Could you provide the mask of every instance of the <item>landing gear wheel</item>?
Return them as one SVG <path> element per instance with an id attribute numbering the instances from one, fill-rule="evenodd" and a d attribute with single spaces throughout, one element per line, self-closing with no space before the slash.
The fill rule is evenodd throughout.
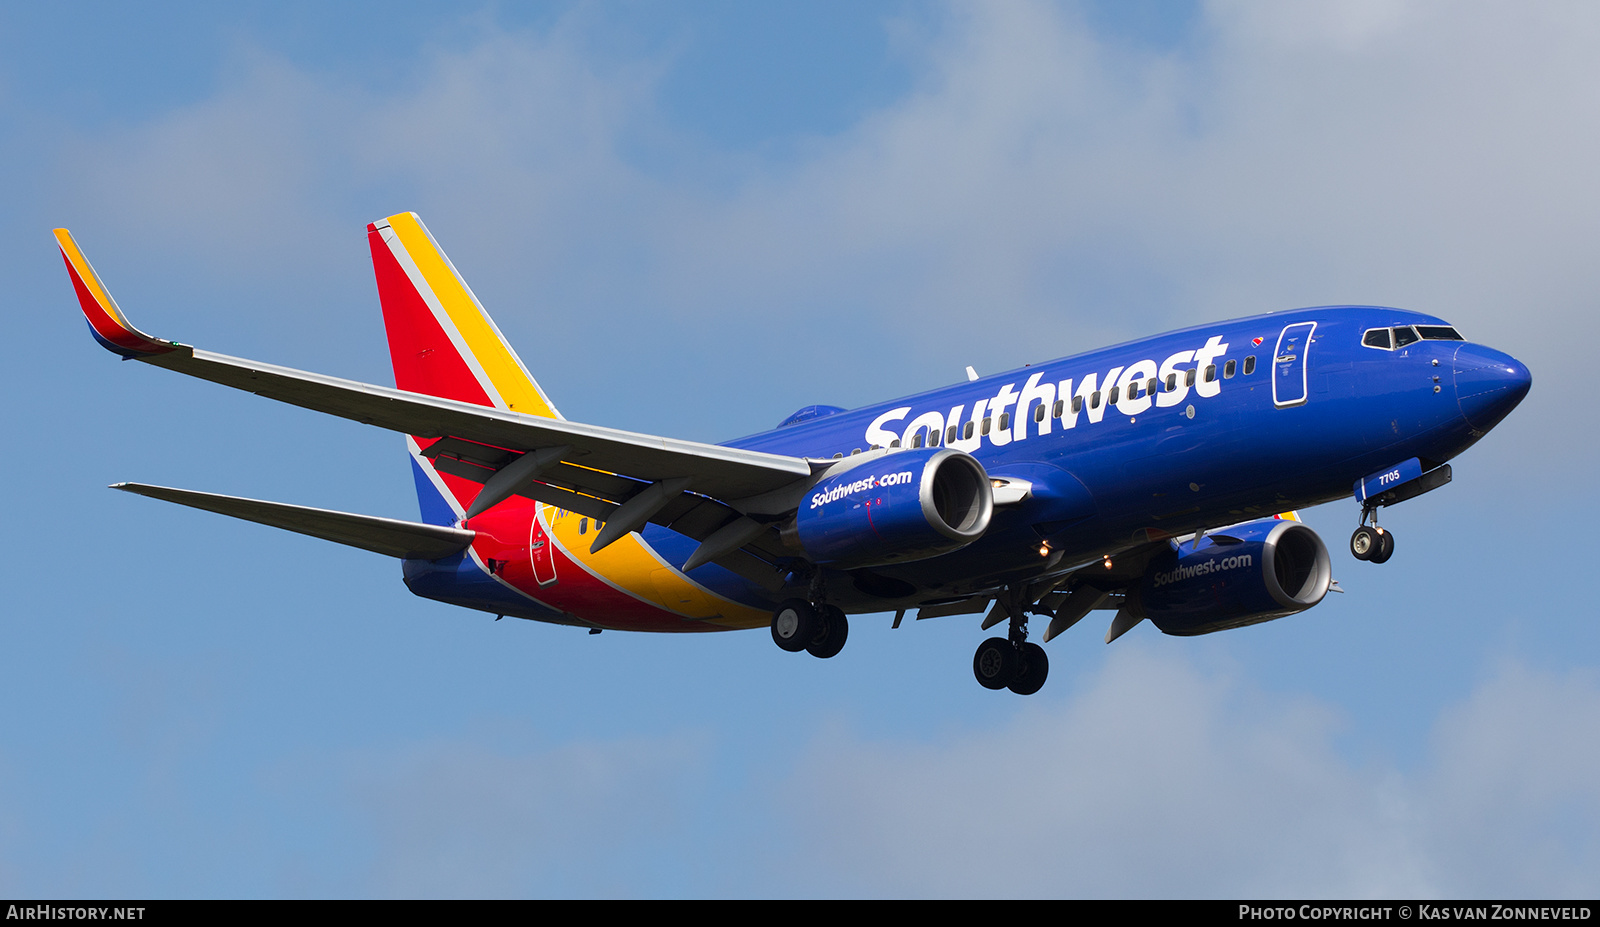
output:
<path id="1" fill-rule="evenodd" d="M 1350 539 L 1350 549 L 1352 554 L 1356 559 L 1365 561 L 1372 560 L 1378 552 L 1380 543 L 1380 535 L 1377 529 L 1363 524 L 1355 530 Z"/>
<path id="2" fill-rule="evenodd" d="M 816 657 L 824 659 L 830 658 L 838 654 L 845 644 L 848 633 L 848 623 L 845 613 L 839 608 L 830 605 L 821 607 L 819 613 L 824 627 L 817 638 L 808 643 L 804 649 Z"/>
<path id="3" fill-rule="evenodd" d="M 995 690 L 1007 688 L 1019 675 L 1021 661 L 1017 650 L 1008 639 L 995 637 L 984 641 L 977 649 L 973 663 L 974 673 L 979 683 L 988 689 Z"/>
<path id="4" fill-rule="evenodd" d="M 1045 650 L 1037 644 L 1027 641 L 1019 647 L 1020 666 L 1019 671 L 1008 687 L 1013 692 L 1020 695 L 1032 695 L 1041 689 L 1048 675 L 1048 659 Z"/>
<path id="5" fill-rule="evenodd" d="M 815 609 L 806 600 L 792 599 L 782 603 L 774 613 L 771 626 L 773 640 L 782 649 L 788 652 L 800 652 L 820 636 L 824 629 Z"/>
<path id="6" fill-rule="evenodd" d="M 1378 542 L 1376 550 L 1369 554 L 1369 559 L 1375 563 L 1383 563 L 1388 561 L 1394 552 L 1395 542 L 1393 533 L 1383 529 L 1377 529 Z"/>

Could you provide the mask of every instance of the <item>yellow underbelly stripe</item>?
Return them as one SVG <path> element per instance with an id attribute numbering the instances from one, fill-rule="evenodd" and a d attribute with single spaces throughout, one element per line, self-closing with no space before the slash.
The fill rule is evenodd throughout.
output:
<path id="1" fill-rule="evenodd" d="M 733 601 L 700 586 L 666 563 L 636 534 L 628 534 L 597 553 L 589 553 L 597 529 L 595 520 L 548 506 L 543 510 L 552 536 L 568 554 L 610 585 L 651 604 L 690 618 L 732 627 L 752 627 L 767 624 L 770 618 L 765 612 Z"/>

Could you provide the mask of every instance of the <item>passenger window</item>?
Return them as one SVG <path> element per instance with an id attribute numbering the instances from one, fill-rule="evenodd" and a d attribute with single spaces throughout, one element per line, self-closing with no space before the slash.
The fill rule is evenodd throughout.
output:
<path id="1" fill-rule="evenodd" d="M 986 436 L 991 432 L 991 417 L 986 416 L 982 419 L 981 430 L 981 434 Z"/>
<path id="2" fill-rule="evenodd" d="M 1132 381 L 1128 388 L 1128 399 L 1136 399 L 1138 398 L 1141 385 L 1140 381 Z"/>
<path id="3" fill-rule="evenodd" d="M 1002 431 L 1007 430 L 1010 426 L 1010 412 L 1006 412 L 999 415 L 998 428 Z"/>
<path id="4" fill-rule="evenodd" d="M 1041 423 L 1046 419 L 1047 407 L 1042 403 L 1036 407 L 1033 418 L 1036 423 Z"/>
<path id="5" fill-rule="evenodd" d="M 1053 410 L 1053 417 L 1059 419 L 1064 415 L 1065 401 L 1059 399 L 1054 403 Z"/>
<path id="6" fill-rule="evenodd" d="M 1101 397 L 1101 391 L 1097 390 L 1090 395 L 1090 409 L 1099 409 Z"/>
<path id="7" fill-rule="evenodd" d="M 851 456 L 858 455 L 862 453 L 862 448 L 856 448 L 851 451 Z"/>
<path id="8" fill-rule="evenodd" d="M 1153 394 L 1158 391 L 1159 380 L 1156 378 L 1150 378 L 1146 385 L 1146 393 Z"/>
<path id="9" fill-rule="evenodd" d="M 1252 355 L 1246 357 L 1243 369 L 1243 374 L 1247 376 L 1253 374 L 1256 364 L 1256 357 Z"/>
<path id="10" fill-rule="evenodd" d="M 1204 376 L 1205 382 L 1213 382 L 1217 379 L 1216 374 L 1216 364 L 1211 364 L 1206 367 Z"/>
<path id="11" fill-rule="evenodd" d="M 1190 387 L 1194 386 L 1197 372 L 1195 369 L 1191 368 L 1185 372 L 1185 385 Z"/>
<path id="12" fill-rule="evenodd" d="M 974 422 L 968 421 L 965 426 L 963 435 L 964 439 L 970 440 L 973 436 L 976 427 Z"/>
<path id="13" fill-rule="evenodd" d="M 947 445 L 957 440 L 959 425 L 952 424 L 947 427 L 946 432 L 945 442 Z"/>
<path id="14" fill-rule="evenodd" d="M 910 447 L 913 449 L 921 448 L 924 443 L 924 432 L 920 429 L 912 439 Z"/>
<path id="15" fill-rule="evenodd" d="M 586 534 L 588 527 L 588 518 L 586 517 L 580 519 L 580 527 L 579 525 L 580 535 Z"/>
<path id="16" fill-rule="evenodd" d="M 1387 350 L 1392 348 L 1392 341 L 1390 329 L 1370 329 L 1364 334 L 1362 343 L 1365 346 Z"/>
<path id="17" fill-rule="evenodd" d="M 1394 347 L 1399 348 L 1404 347 L 1419 340 L 1419 338 L 1414 330 L 1408 326 L 1400 326 L 1393 329 L 1395 338 Z"/>
<path id="18" fill-rule="evenodd" d="M 1120 387 L 1115 386 L 1111 388 L 1108 398 L 1108 404 L 1114 405 L 1119 402 L 1120 392 Z"/>
<path id="19" fill-rule="evenodd" d="M 1075 395 L 1072 400 L 1072 410 L 1075 414 L 1081 412 L 1083 407 L 1083 397 L 1080 395 Z"/>
<path id="20" fill-rule="evenodd" d="M 1237 363 L 1235 359 L 1230 359 L 1225 363 L 1223 374 L 1224 378 L 1232 378 L 1236 375 Z"/>
<path id="21" fill-rule="evenodd" d="M 901 448 L 901 440 L 897 438 L 891 441 L 889 447 L 894 448 Z"/>
<path id="22" fill-rule="evenodd" d="M 1166 390 L 1168 393 L 1177 391 L 1177 383 L 1178 375 L 1174 373 L 1168 375 L 1166 382 Z"/>
<path id="23" fill-rule="evenodd" d="M 833 455 L 833 459 L 842 459 L 844 455 L 843 456 L 843 452 L 837 452 Z"/>

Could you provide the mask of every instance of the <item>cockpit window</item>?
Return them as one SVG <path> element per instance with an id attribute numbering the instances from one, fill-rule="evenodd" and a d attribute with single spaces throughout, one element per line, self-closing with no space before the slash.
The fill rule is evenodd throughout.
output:
<path id="1" fill-rule="evenodd" d="M 1421 340 L 1465 341 L 1465 340 L 1453 327 L 1437 325 L 1417 325 L 1367 330 L 1363 335 L 1362 344 L 1369 347 L 1390 350 L 1403 347 Z"/>

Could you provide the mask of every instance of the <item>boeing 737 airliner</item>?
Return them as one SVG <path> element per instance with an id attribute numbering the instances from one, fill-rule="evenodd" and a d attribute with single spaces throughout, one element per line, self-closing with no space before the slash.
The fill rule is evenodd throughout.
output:
<path id="1" fill-rule="evenodd" d="M 1394 553 L 1394 535 L 1378 525 L 1379 510 L 1449 483 L 1451 461 L 1505 417 L 1530 390 L 1530 371 L 1511 356 L 1466 340 L 1445 320 L 1387 307 L 1337 306 L 1295 310 L 1194 327 L 861 408 L 805 407 L 771 430 L 716 446 L 566 421 L 524 366 L 420 220 L 405 212 L 367 226 L 396 384 L 391 389 L 221 355 L 146 335 L 129 323 L 66 229 L 55 234 L 93 336 L 114 354 L 406 435 L 422 516 L 416 523 L 130 482 L 113 487 L 399 557 L 412 593 L 485 612 L 598 630 L 707 631 L 767 627 L 780 649 L 831 658 L 845 645 L 849 614 L 916 612 L 918 618 L 984 614 L 982 628 L 1008 627 L 980 644 L 972 665 L 981 685 L 1031 695 L 1046 681 L 1046 651 L 1027 637 L 1030 615 L 1047 619 L 1046 643 L 1098 608 L 1113 611 L 1107 643 L 1147 618 L 1165 634 L 1198 635 L 1279 618 L 1317 605 L 1334 583 L 1327 546 L 1292 510 L 1354 495 L 1360 510 L 1349 548 L 1357 559 L 1383 564 Z"/>

